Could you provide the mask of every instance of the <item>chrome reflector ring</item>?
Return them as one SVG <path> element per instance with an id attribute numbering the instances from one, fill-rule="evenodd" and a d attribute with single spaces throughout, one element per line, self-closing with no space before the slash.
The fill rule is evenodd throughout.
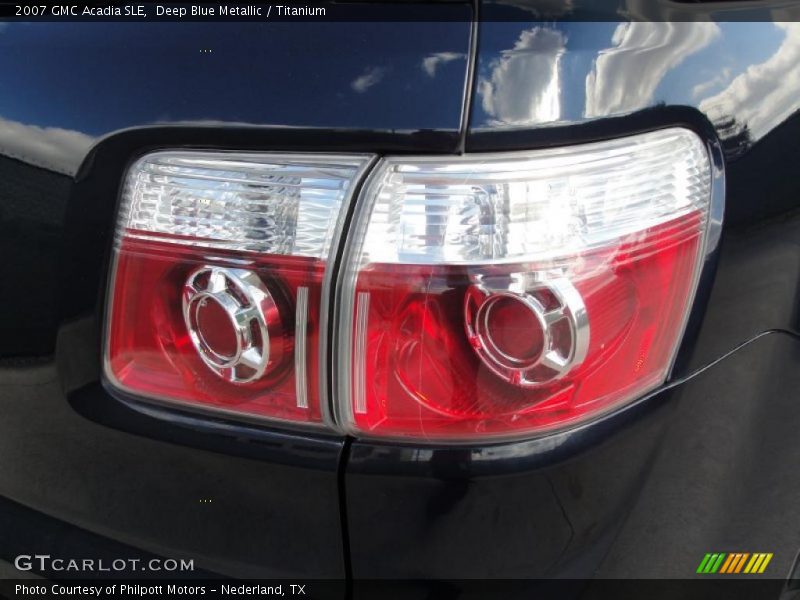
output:
<path id="1" fill-rule="evenodd" d="M 266 373 L 270 365 L 278 364 L 283 347 L 280 338 L 282 328 L 278 309 L 272 296 L 257 274 L 245 269 L 234 269 L 212 266 L 204 266 L 191 273 L 184 285 L 182 305 L 184 320 L 191 340 L 200 358 L 218 376 L 232 383 L 244 384 L 256 381 Z M 200 316 L 202 311 L 208 308 L 210 303 L 223 311 L 228 321 L 222 326 L 229 327 L 228 333 L 235 341 L 235 346 L 226 351 L 209 342 L 209 332 L 205 330 Z"/>
<path id="2" fill-rule="evenodd" d="M 583 362 L 589 346 L 589 322 L 585 306 L 580 294 L 567 279 L 559 279 L 531 284 L 526 283 L 525 274 L 521 274 L 505 289 L 490 287 L 484 282 L 471 286 L 466 296 L 464 309 L 466 333 L 472 347 L 487 367 L 500 377 L 516 385 L 527 387 L 542 385 L 561 378 Z M 490 324 L 490 315 L 497 304 L 505 299 L 517 302 L 526 310 L 541 332 L 542 338 L 541 351 L 532 356 L 521 357 L 508 355 L 494 339 Z M 550 299 L 550 304 L 542 299 L 542 294 Z"/>

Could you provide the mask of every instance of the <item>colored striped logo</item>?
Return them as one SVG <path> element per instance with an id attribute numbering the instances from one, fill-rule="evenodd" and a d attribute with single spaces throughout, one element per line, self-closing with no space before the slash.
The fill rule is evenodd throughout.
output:
<path id="1" fill-rule="evenodd" d="M 701 574 L 762 574 L 773 557 L 773 553 L 708 553 L 704 557 L 697 569 L 696 573 Z"/>

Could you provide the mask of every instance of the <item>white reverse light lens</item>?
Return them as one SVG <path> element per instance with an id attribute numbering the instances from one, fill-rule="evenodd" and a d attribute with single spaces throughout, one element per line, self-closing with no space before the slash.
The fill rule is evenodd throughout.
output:
<path id="1" fill-rule="evenodd" d="M 708 155 L 702 141 L 689 130 L 673 128 L 608 141 L 568 147 L 517 153 L 513 155 L 474 155 L 455 159 L 423 158 L 386 160 L 373 188 L 373 204 L 362 248 L 362 262 L 431 264 L 493 263 L 551 259 L 598 247 L 631 234 L 696 211 L 706 215 L 710 182 Z"/>
<path id="2" fill-rule="evenodd" d="M 172 236 L 176 243 L 232 250 L 245 250 L 271 254 L 325 258 L 329 252 L 340 208 L 358 171 L 364 164 L 363 157 L 332 157 L 283 154 L 279 155 L 259 154 L 206 155 L 196 152 L 172 152 L 151 153 L 134 164 L 129 173 L 120 212 L 126 218 L 120 222 L 120 229 L 130 237 L 147 239 L 149 233 Z"/>

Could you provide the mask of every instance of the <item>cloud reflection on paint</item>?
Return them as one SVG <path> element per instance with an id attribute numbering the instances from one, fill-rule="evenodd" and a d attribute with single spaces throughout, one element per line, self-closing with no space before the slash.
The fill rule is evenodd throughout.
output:
<path id="1" fill-rule="evenodd" d="M 781 122 L 800 109 L 800 96 L 797 92 L 800 87 L 800 23 L 794 22 L 774 23 L 774 26 L 782 30 L 785 37 L 775 53 L 762 63 L 750 66 L 742 73 L 735 77 L 725 89 L 701 101 L 699 106 L 702 111 L 707 113 L 712 121 L 717 122 L 733 117 L 738 122 L 748 127 L 750 134 L 754 140 L 761 138 L 773 128 L 775 124 Z"/>
<path id="2" fill-rule="evenodd" d="M 521 33 L 513 48 L 502 52 L 500 57 L 489 63 L 489 72 L 478 79 L 478 91 L 484 111 L 491 117 L 490 124 L 516 125 L 559 120 L 561 113 L 560 62 L 566 48 L 566 36 L 560 31 L 543 27 L 535 27 Z"/>
<path id="3" fill-rule="evenodd" d="M 351 84 L 351 88 L 358 93 L 363 93 L 381 81 L 388 69 L 376 67 L 372 67 L 365 70 L 363 74 L 355 79 Z"/>
<path id="4" fill-rule="evenodd" d="M 465 54 L 453 52 L 438 52 L 424 58 L 422 62 L 422 69 L 426 72 L 429 77 L 435 77 L 437 71 L 439 67 L 456 60 L 466 58 Z"/>
<path id="5" fill-rule="evenodd" d="M 29 164 L 71 176 L 75 174 L 94 142 L 95 138 L 74 130 L 52 127 L 40 127 L 0 118 L 0 154 Z"/>
<path id="6" fill-rule="evenodd" d="M 719 37 L 721 32 L 718 25 L 712 22 L 631 22 L 618 25 L 612 37 L 612 46 L 599 52 L 592 69 L 586 77 L 586 96 L 585 117 L 600 117 L 628 113 L 645 108 L 651 104 L 657 87 L 668 72 Z"/>

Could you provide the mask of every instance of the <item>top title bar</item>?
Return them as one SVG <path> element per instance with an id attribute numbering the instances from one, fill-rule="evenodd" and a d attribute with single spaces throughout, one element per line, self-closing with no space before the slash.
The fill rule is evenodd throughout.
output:
<path id="1" fill-rule="evenodd" d="M 468 0 L 413 0 L 375 1 L 363 0 L 272 3 L 189 2 L 185 3 L 119 2 L 73 4 L 66 2 L 28 2 L 22 3 L 0 2 L 0 21 L 128 21 L 135 22 L 158 21 L 239 21 L 262 22 L 270 21 L 293 22 L 322 21 L 472 21 L 478 13 L 480 21 L 584 21 L 800 21 L 800 4 L 795 0 L 742 0 L 723 2 L 693 2 L 689 0 L 478 0 L 474 3 Z"/>

